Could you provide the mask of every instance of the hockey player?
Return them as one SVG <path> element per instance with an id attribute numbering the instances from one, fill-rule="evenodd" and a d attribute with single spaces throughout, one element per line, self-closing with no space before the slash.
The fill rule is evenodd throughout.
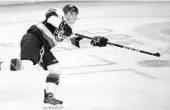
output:
<path id="1" fill-rule="evenodd" d="M 34 25 L 33 25 L 28 29 L 26 34 L 23 37 L 21 41 L 21 53 L 20 58 L 24 67 L 29 66 L 31 66 L 36 64 L 40 64 L 43 68 L 45 70 L 49 71 L 49 75 L 46 78 L 46 88 L 44 91 L 45 95 L 44 96 L 44 102 L 45 104 L 58 105 L 62 105 L 63 101 L 58 100 L 54 98 L 54 94 L 59 83 L 60 77 L 61 72 L 58 60 L 55 57 L 51 51 L 51 49 L 61 42 L 66 38 L 70 38 L 72 44 L 78 47 L 80 47 L 79 41 L 83 39 L 83 38 L 74 36 L 74 33 L 72 31 L 71 25 L 73 25 L 77 19 L 77 17 L 79 13 L 79 11 L 77 7 L 71 4 L 67 4 L 69 5 L 66 5 L 62 8 L 61 13 L 59 10 L 55 9 L 51 9 L 47 11 L 45 15 L 46 19 L 42 22 L 38 24 Z M 107 42 L 107 39 L 103 37 L 94 37 L 94 39 L 90 41 L 93 46 L 100 46 L 98 47 L 106 46 Z M 74 37 L 71 37 L 72 34 Z"/>

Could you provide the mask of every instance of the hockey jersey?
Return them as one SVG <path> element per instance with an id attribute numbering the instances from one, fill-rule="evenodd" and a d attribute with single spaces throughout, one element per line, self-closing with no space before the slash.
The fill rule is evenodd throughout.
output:
<path id="1" fill-rule="evenodd" d="M 53 9 L 52 11 L 47 13 L 46 15 L 46 19 L 42 22 L 36 25 L 33 25 L 28 31 L 32 32 L 38 36 L 39 36 L 39 37 L 43 42 L 43 46 L 47 49 L 49 50 L 50 49 L 54 47 L 60 42 L 64 40 L 67 36 L 61 36 L 59 35 L 62 29 L 62 27 L 66 21 L 63 16 L 64 16 L 64 14 L 61 10 Z"/>

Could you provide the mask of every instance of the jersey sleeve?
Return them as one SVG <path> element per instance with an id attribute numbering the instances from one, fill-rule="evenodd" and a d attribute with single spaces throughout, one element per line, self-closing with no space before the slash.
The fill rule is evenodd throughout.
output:
<path id="1" fill-rule="evenodd" d="M 55 27 L 59 27 L 60 23 L 61 23 L 61 19 L 59 17 L 55 16 L 50 16 L 47 21 L 49 23 Z"/>
<path id="2" fill-rule="evenodd" d="M 62 17 L 64 16 L 63 12 L 59 9 L 51 9 L 51 11 L 49 10 L 46 15 L 47 21 L 47 22 L 51 24 L 55 27 L 59 27 L 59 26 L 62 21 Z"/>

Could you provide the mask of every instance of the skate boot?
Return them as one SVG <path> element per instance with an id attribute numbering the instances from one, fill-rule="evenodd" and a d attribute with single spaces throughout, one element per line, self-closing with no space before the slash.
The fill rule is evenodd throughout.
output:
<path id="1" fill-rule="evenodd" d="M 58 100 L 54 98 L 54 94 L 52 93 L 47 93 L 45 89 L 44 92 L 44 106 L 45 104 L 44 108 L 50 109 L 51 108 L 58 108 L 62 107 L 63 101 Z"/>

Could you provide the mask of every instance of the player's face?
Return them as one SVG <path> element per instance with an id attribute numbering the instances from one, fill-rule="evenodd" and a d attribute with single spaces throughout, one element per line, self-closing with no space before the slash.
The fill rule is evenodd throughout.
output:
<path id="1" fill-rule="evenodd" d="M 77 14 L 73 12 L 73 13 L 68 12 L 65 16 L 66 19 L 69 24 L 74 24 L 77 19 L 78 14 L 77 16 Z"/>

